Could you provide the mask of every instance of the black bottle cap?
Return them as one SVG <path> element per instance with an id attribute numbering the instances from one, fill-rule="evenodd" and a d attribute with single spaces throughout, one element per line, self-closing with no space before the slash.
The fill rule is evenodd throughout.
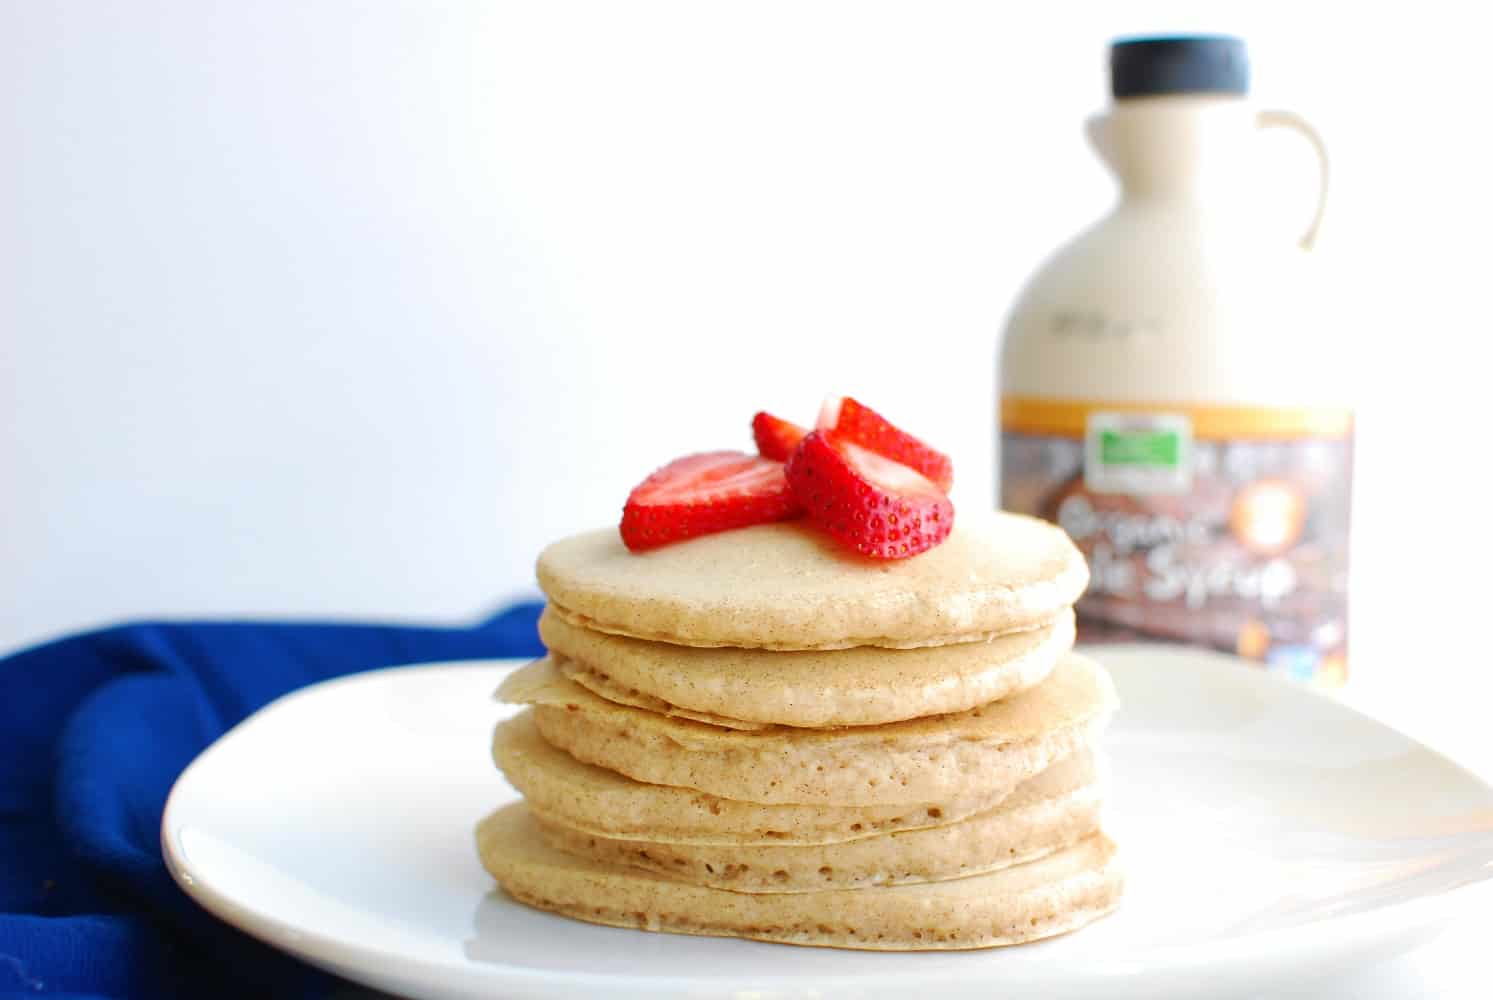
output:
<path id="1" fill-rule="evenodd" d="M 1248 93 L 1249 67 L 1246 47 L 1243 39 L 1222 35 L 1193 35 L 1118 39 L 1110 47 L 1111 90 L 1116 99 L 1169 94 L 1204 93 L 1244 95 Z"/>

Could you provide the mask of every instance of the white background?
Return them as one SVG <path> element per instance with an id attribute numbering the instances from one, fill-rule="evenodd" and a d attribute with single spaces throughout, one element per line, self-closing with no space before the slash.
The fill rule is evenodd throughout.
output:
<path id="1" fill-rule="evenodd" d="M 1490 159 L 1484 36 L 1456 9 L 1287 4 L 376 3 L 2 2 L 0 25 L 0 651 L 72 629 L 138 616 L 305 615 L 466 621 L 530 589 L 531 560 L 547 538 L 614 520 L 628 488 L 652 467 L 687 450 L 748 445 L 749 414 L 764 406 L 807 421 L 825 391 L 853 392 L 957 456 L 960 504 L 989 503 L 995 344 L 1013 294 L 1052 248 L 1106 210 L 1114 189 L 1081 138 L 1081 120 L 1106 102 L 1105 42 L 1116 33 L 1221 28 L 1250 39 L 1260 102 L 1304 111 L 1328 136 L 1336 175 L 1319 261 L 1337 299 L 1329 337 L 1364 377 L 1354 660 L 1364 690 L 1490 691 L 1477 631 L 1488 564 L 1485 413 Z M 1268 185 L 1283 217 L 1305 215 L 1314 181 L 1306 152 L 1283 136 Z"/>
<path id="2" fill-rule="evenodd" d="M 465 621 L 531 589 L 530 564 L 546 539 L 614 520 L 628 488 L 654 465 L 689 450 L 746 445 L 749 414 L 764 407 L 807 420 L 826 391 L 856 394 L 957 456 L 959 504 L 990 502 L 994 352 L 1005 312 L 1020 285 L 1052 248 L 1106 210 L 1113 186 L 1081 139 L 1081 120 L 1105 102 L 1105 42 L 1128 31 L 1227 29 L 1250 39 L 1260 102 L 1299 109 L 1322 128 L 1334 156 L 1334 188 L 1318 260 L 1335 303 L 1329 337 L 1362 380 L 1352 696 L 1467 759 L 1493 754 L 1487 737 L 1488 401 L 1490 170 L 1487 37 L 1460 5 L 1216 4 L 688 3 L 0 2 L 0 652 L 68 630 L 139 616 L 329 616 Z M 1305 152 L 1282 139 L 1276 169 L 1259 179 L 1284 219 L 1305 214 L 1312 180 Z M 1419 981 L 1398 973 L 1343 988 L 1356 996 L 1417 993 Z M 1429 952 L 1445 987 L 1452 959 Z"/>

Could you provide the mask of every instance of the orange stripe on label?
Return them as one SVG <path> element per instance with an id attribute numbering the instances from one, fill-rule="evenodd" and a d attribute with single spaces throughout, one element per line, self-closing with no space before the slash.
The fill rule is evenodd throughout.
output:
<path id="1" fill-rule="evenodd" d="M 1016 396 L 1003 398 L 999 406 L 1002 431 L 1081 438 L 1085 436 L 1088 415 L 1093 412 L 1182 415 L 1190 420 L 1193 437 L 1208 439 L 1258 438 L 1346 437 L 1353 431 L 1353 411 L 1339 407 L 1279 408 L 1179 403 L 1147 403 L 1089 400 L 1063 400 Z"/>

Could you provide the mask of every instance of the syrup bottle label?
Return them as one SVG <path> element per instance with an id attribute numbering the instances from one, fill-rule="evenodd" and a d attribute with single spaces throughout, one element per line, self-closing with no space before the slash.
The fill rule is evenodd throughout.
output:
<path id="1" fill-rule="evenodd" d="M 1334 686 L 1346 678 L 1348 544 L 1354 423 L 1349 410 L 1077 402 L 1015 397 L 1001 403 L 1002 507 L 1046 518 L 1063 526 L 1089 561 L 1093 581 L 1078 605 L 1080 641 L 1172 640 L 1231 651 L 1303 680 Z"/>

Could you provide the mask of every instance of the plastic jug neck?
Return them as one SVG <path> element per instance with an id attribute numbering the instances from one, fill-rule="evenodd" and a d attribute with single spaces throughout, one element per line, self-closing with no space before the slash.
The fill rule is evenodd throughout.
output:
<path id="1" fill-rule="evenodd" d="M 1089 137 L 1097 152 L 1116 174 L 1126 197 L 1194 199 L 1216 193 L 1241 181 L 1248 172 L 1255 130 L 1252 106 L 1243 96 L 1188 94 L 1129 98 L 1116 101 L 1107 113 L 1095 116 L 1088 121 Z"/>

